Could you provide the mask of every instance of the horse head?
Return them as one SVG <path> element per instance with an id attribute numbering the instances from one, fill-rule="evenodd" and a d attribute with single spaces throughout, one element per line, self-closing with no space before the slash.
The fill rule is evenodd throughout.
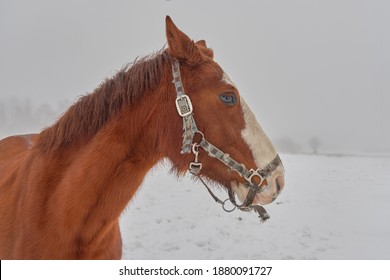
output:
<path id="1" fill-rule="evenodd" d="M 204 40 L 195 42 L 175 26 L 171 19 L 166 17 L 166 34 L 168 45 L 168 52 L 175 62 L 173 68 L 173 76 L 177 94 L 176 104 L 178 111 L 179 117 L 175 117 L 175 122 L 183 122 L 184 130 L 184 140 L 180 139 L 180 133 L 175 133 L 175 146 L 169 157 L 179 172 L 184 172 L 189 169 L 192 173 L 217 183 L 227 189 L 232 196 L 236 197 L 247 205 L 264 205 L 273 202 L 284 187 L 284 168 L 273 145 L 257 121 L 255 116 L 241 95 L 237 87 L 214 59 L 214 53 L 206 44 Z"/>

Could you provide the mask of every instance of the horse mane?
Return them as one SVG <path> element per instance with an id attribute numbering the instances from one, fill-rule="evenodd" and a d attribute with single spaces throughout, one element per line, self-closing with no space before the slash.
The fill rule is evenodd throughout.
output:
<path id="1" fill-rule="evenodd" d="M 95 135 L 111 117 L 118 113 L 124 106 L 136 103 L 141 98 L 144 93 L 149 92 L 157 87 L 160 82 L 165 64 L 171 64 L 172 59 L 165 48 L 153 54 L 139 58 L 125 66 L 112 77 L 105 80 L 91 93 L 80 97 L 78 101 L 71 106 L 54 125 L 42 131 L 37 142 L 37 147 L 44 151 L 51 151 L 68 146 L 76 140 L 81 138 Z"/>

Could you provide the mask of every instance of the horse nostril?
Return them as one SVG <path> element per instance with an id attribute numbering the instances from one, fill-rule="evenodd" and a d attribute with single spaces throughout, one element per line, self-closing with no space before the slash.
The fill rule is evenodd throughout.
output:
<path id="1" fill-rule="evenodd" d="M 278 195 L 281 192 L 284 187 L 284 180 L 283 176 L 279 176 L 275 178 L 276 187 Z"/>

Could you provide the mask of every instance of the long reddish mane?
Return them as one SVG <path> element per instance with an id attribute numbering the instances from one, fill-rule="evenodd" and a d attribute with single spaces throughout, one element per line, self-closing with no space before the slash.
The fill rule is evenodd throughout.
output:
<path id="1" fill-rule="evenodd" d="M 65 148 L 77 140 L 93 137 L 99 129 L 103 127 L 109 119 L 119 112 L 124 107 L 131 104 L 135 104 L 143 94 L 150 92 L 158 86 L 162 77 L 164 65 L 171 65 L 172 58 L 166 50 L 162 50 L 152 55 L 146 56 L 131 63 L 125 66 L 112 77 L 104 81 L 90 94 L 81 97 L 75 104 L 71 106 L 59 120 L 52 126 L 43 131 L 40 135 L 37 142 L 37 147 L 44 151 L 51 151 L 55 152 L 59 149 Z"/>

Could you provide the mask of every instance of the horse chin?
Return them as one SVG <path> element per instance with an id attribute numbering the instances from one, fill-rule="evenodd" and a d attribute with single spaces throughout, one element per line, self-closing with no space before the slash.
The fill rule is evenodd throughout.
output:
<path id="1" fill-rule="evenodd" d="M 263 191 L 257 194 L 254 199 L 252 203 L 252 205 L 266 205 L 272 203 L 278 196 L 280 192 L 279 187 L 274 184 L 269 183 L 267 186 L 263 186 Z M 241 183 L 232 182 L 232 190 L 234 191 L 241 203 L 244 202 L 247 196 L 249 191 L 248 187 Z"/>

